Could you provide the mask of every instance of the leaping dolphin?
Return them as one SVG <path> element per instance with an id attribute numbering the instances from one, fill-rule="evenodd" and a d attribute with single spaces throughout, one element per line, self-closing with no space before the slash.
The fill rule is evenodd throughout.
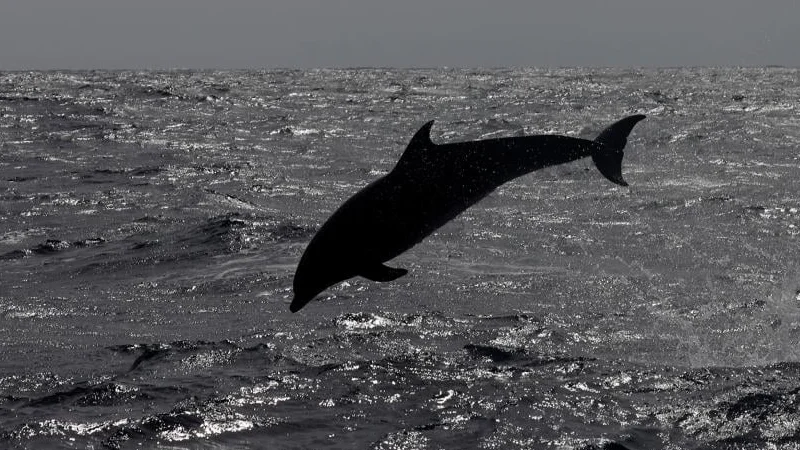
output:
<path id="1" fill-rule="evenodd" d="M 320 293 L 332 285 L 356 276 L 379 282 L 392 281 L 408 273 L 407 269 L 388 267 L 385 263 L 411 248 L 433 232 L 506 182 L 536 170 L 591 156 L 601 174 L 617 185 L 628 186 L 621 174 L 621 164 L 628 134 L 645 115 L 632 115 L 607 127 L 594 141 L 558 135 L 542 135 L 502 138 L 434 145 L 429 136 L 433 121 L 426 123 L 413 137 L 393 170 L 362 189 L 341 205 L 321 227 L 308 245 L 298 264 L 293 283 L 294 297 L 289 310 L 296 313 Z"/>

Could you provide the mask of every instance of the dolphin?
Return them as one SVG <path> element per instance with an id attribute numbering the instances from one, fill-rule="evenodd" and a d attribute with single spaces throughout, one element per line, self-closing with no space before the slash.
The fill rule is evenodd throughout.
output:
<path id="1" fill-rule="evenodd" d="M 307 246 L 296 269 L 293 284 L 294 297 L 289 308 L 296 313 L 321 292 L 333 285 L 356 276 L 379 282 L 392 281 L 409 273 L 407 269 L 390 267 L 383 264 L 403 253 L 506 182 L 536 170 L 591 156 L 600 173 L 616 185 L 627 186 L 621 172 L 621 164 L 628 135 L 644 115 L 631 115 L 609 126 L 594 140 L 555 135 L 534 135 L 442 144 L 434 144 L 429 136 L 434 121 L 427 122 L 415 134 L 392 171 L 363 188 L 342 204 L 320 228 Z"/>

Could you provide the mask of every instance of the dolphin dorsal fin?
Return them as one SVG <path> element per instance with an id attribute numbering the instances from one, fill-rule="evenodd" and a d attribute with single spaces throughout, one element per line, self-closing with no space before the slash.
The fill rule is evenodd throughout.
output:
<path id="1" fill-rule="evenodd" d="M 435 121 L 431 120 L 423 125 L 415 134 L 410 141 L 407 150 L 414 148 L 425 148 L 433 145 L 430 136 L 430 132 Z"/>
<path id="2" fill-rule="evenodd" d="M 411 139 L 406 149 L 398 162 L 398 165 L 404 165 L 424 158 L 424 153 L 426 149 L 429 149 L 435 146 L 430 137 L 430 132 L 434 123 L 433 119 L 423 125 L 414 135 Z"/>

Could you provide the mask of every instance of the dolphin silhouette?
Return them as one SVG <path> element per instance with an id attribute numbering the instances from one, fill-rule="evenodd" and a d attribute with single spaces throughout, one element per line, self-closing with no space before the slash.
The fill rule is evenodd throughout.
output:
<path id="1" fill-rule="evenodd" d="M 293 284 L 294 297 L 289 310 L 296 313 L 320 293 L 332 285 L 356 276 L 379 282 L 392 281 L 408 273 L 406 269 L 389 267 L 383 264 L 408 250 L 446 223 L 505 183 L 533 171 L 591 156 L 600 173 L 615 184 L 627 186 L 621 174 L 621 164 L 628 134 L 645 115 L 632 115 L 607 127 L 594 141 L 558 135 L 542 135 L 502 138 L 434 145 L 430 138 L 433 121 L 426 123 L 413 137 L 393 170 L 365 187 L 343 203 L 319 229 L 304 251 L 297 268 Z"/>

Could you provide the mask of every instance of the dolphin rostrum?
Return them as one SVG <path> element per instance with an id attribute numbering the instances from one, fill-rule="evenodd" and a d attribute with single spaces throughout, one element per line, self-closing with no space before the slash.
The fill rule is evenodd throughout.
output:
<path id="1" fill-rule="evenodd" d="M 411 248 L 440 227 L 508 181 L 542 168 L 565 163 L 591 156 L 601 174 L 617 185 L 628 186 L 621 175 L 621 164 L 628 134 L 645 115 L 632 115 L 607 127 L 594 141 L 558 135 L 540 135 L 502 138 L 434 145 L 430 138 L 431 121 L 422 126 L 412 138 L 405 151 L 392 171 L 368 185 L 343 203 L 321 227 L 308 245 L 298 264 L 293 283 L 294 297 L 289 309 L 295 313 L 330 286 L 356 276 L 387 283 L 408 273 L 406 269 L 389 267 L 383 264 Z"/>

